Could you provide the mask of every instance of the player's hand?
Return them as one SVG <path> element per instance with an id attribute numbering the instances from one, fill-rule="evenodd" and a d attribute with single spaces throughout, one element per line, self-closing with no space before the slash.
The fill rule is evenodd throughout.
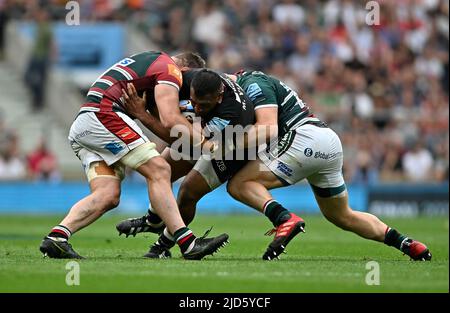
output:
<path id="1" fill-rule="evenodd" d="M 122 88 L 123 104 L 125 110 L 131 117 L 139 119 L 142 115 L 147 114 L 146 107 L 146 91 L 143 95 L 143 98 L 139 97 L 139 96 L 133 84 L 134 83 L 127 83 L 127 90 Z"/>

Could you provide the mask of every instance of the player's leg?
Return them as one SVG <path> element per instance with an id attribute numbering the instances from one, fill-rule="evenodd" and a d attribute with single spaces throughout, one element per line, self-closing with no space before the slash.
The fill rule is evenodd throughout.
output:
<path id="1" fill-rule="evenodd" d="M 202 197 L 222 184 L 231 175 L 229 170 L 224 163 L 221 172 L 219 172 L 218 168 L 215 164 L 222 161 L 211 161 L 201 157 L 196 163 L 193 169 L 185 177 L 179 189 L 177 201 L 179 209 L 184 221 L 187 225 L 192 221 L 195 215 L 197 203 Z M 167 227 L 160 236 L 156 243 L 151 246 L 149 252 L 143 256 L 150 258 L 167 258 L 171 257 L 170 249 L 174 246 L 175 242 L 174 237 Z"/>
<path id="2" fill-rule="evenodd" d="M 91 180 L 89 184 L 90 186 L 91 194 L 81 200 L 74 205 L 60 224 L 63 225 L 70 230 L 72 234 L 92 223 L 105 213 L 110 210 L 118 206 L 120 198 L 120 179 L 114 175 L 114 170 L 106 165 L 104 162 L 99 162 L 93 166 L 101 168 L 110 175 L 104 175 Z"/>
<path id="3" fill-rule="evenodd" d="M 343 156 L 341 152 L 342 148 L 339 138 L 331 129 L 327 129 L 318 134 L 320 141 L 324 141 L 323 151 L 327 147 L 332 150 L 321 155 L 326 159 L 320 160 L 323 164 L 317 172 L 309 176 L 308 180 L 314 192 L 318 204 L 324 216 L 331 222 L 337 226 L 345 230 L 350 231 L 364 238 L 386 243 L 387 245 L 395 247 L 416 260 L 428 260 L 432 258 L 426 246 L 419 242 L 411 239 L 395 230 L 389 227 L 373 214 L 362 212 L 352 210 L 349 205 L 347 192 L 342 174 Z"/>
<path id="4" fill-rule="evenodd" d="M 82 258 L 72 248 L 68 241 L 71 235 L 92 223 L 109 210 L 115 208 L 119 204 L 120 194 L 120 183 L 123 176 L 123 167 L 119 166 L 109 166 L 103 161 L 95 161 L 87 164 L 87 175 L 91 192 L 89 195 L 79 201 L 72 207 L 67 215 L 57 226 L 53 227 L 49 234 L 44 239 L 40 247 L 41 252 L 50 257 L 55 258 Z M 99 157 L 85 149 L 81 153 L 92 160 Z"/>
<path id="5" fill-rule="evenodd" d="M 152 207 L 164 222 L 169 233 L 173 235 L 173 239 L 179 246 L 183 256 L 186 259 L 200 259 L 207 255 L 214 253 L 227 241 L 228 235 L 224 234 L 213 238 L 196 238 L 192 231 L 185 225 L 178 209 L 178 206 L 172 191 L 171 184 L 171 171 L 170 166 L 156 151 L 152 145 L 143 144 L 134 149 L 121 159 L 122 163 L 136 170 L 146 178 L 148 187 L 148 192 Z"/>
<path id="6" fill-rule="evenodd" d="M 340 196 L 326 198 L 315 195 L 318 204 L 322 212 L 327 219 L 337 226 L 345 230 L 350 231 L 364 238 L 374 240 L 379 242 L 383 242 L 389 246 L 395 247 L 415 260 L 431 260 L 431 254 L 426 246 L 420 242 L 400 233 L 396 230 L 388 226 L 377 217 L 370 213 L 355 211 L 350 208 L 348 204 L 348 196 L 345 190 Z"/>
<path id="7" fill-rule="evenodd" d="M 270 170 L 261 160 L 257 159 L 257 160 L 250 161 L 237 173 L 233 177 L 227 184 L 227 191 L 233 198 L 251 207 L 262 213 L 264 213 L 265 204 L 274 199 L 268 190 L 276 188 L 283 187 L 284 185 Z M 272 223 L 276 222 L 274 219 Z"/>
<path id="8" fill-rule="evenodd" d="M 293 130 L 284 135 L 278 142 L 272 143 L 269 150 L 262 151 L 258 154 L 259 159 L 248 163 L 245 167 L 234 176 L 228 185 L 228 191 L 234 198 L 252 207 L 266 215 L 275 227 L 275 237 L 263 256 L 263 259 L 270 260 L 278 257 L 284 250 L 289 242 L 299 233 L 304 231 L 305 223 L 301 218 L 291 212 L 280 203 L 274 199 L 268 190 L 290 185 L 295 183 L 306 177 L 311 169 L 299 161 L 299 146 L 303 145 L 304 138 Z"/>
<path id="9" fill-rule="evenodd" d="M 274 199 L 268 190 L 285 186 L 280 177 L 276 176 L 262 161 L 258 159 L 250 162 L 234 176 L 227 185 L 227 189 L 230 195 L 237 200 L 248 205 L 253 208 L 266 215 L 275 227 L 275 229 L 267 234 L 276 233 L 275 237 L 264 254 L 262 259 L 269 260 L 276 259 L 284 250 L 290 241 L 300 232 L 304 231 L 305 223 L 302 219 L 284 207 Z"/>
<path id="10" fill-rule="evenodd" d="M 387 225 L 382 222 L 375 216 L 371 214 L 352 210 L 348 204 L 348 195 L 346 191 L 343 191 L 342 193 L 336 196 L 328 197 L 320 197 L 315 192 L 315 197 L 322 212 L 326 219 L 344 230 L 351 231 L 364 238 L 382 242 L 384 241 Z"/>
<path id="11" fill-rule="evenodd" d="M 116 228 L 120 235 L 125 234 L 127 238 L 130 235 L 136 236 L 136 234 L 143 232 L 151 232 L 160 234 L 164 230 L 165 226 L 164 223 L 160 217 L 150 205 L 148 211 L 144 216 L 135 218 L 130 218 L 117 223 Z M 171 183 L 186 175 L 191 170 L 195 163 L 179 158 L 177 153 L 169 148 L 165 148 L 161 155 L 167 162 L 169 164 L 171 171 Z"/>

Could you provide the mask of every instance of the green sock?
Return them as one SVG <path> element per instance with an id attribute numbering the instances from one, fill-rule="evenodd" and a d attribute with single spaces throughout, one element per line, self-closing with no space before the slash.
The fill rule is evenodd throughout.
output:
<path id="1" fill-rule="evenodd" d="M 389 246 L 393 246 L 398 249 L 401 250 L 402 244 L 405 240 L 406 241 L 410 239 L 406 236 L 401 234 L 396 230 L 392 228 L 388 228 L 385 236 L 384 243 Z"/>
<path id="2" fill-rule="evenodd" d="M 290 212 L 275 200 L 271 200 L 267 201 L 263 208 L 264 208 L 264 213 L 269 219 L 273 224 L 276 227 L 280 225 L 290 218 Z"/>

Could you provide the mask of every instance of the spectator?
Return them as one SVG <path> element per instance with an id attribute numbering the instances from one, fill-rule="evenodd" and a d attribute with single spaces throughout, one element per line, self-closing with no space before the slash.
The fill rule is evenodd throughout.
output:
<path id="1" fill-rule="evenodd" d="M 0 0 L 0 60 L 4 59 L 3 58 L 4 52 L 4 46 L 6 27 L 7 18 L 6 5 L 6 1 L 4 0 Z"/>
<path id="2" fill-rule="evenodd" d="M 8 139 L 7 144 L 4 148 L 4 150 L 0 152 L 0 181 L 12 181 L 21 180 L 26 178 L 26 168 L 24 163 L 19 156 L 18 149 L 18 140 L 16 136 Z"/>
<path id="3" fill-rule="evenodd" d="M 36 10 L 36 18 L 37 22 L 36 37 L 27 69 L 25 73 L 25 81 L 31 92 L 32 96 L 32 111 L 40 111 L 43 107 L 45 99 L 45 91 L 47 79 L 47 75 L 52 49 L 52 34 L 47 11 L 45 9 Z"/>
<path id="4" fill-rule="evenodd" d="M 6 152 L 14 141 L 15 141 L 17 137 L 13 130 L 8 128 L 4 120 L 3 114 L 0 110 L 0 154 L 5 154 Z"/>
<path id="5" fill-rule="evenodd" d="M 47 145 L 44 139 L 41 140 L 35 150 L 33 151 L 27 156 L 28 170 L 30 178 L 34 180 L 49 181 L 57 181 L 61 178 L 57 166 L 57 162 L 56 158 L 53 153 L 48 150 Z"/>
<path id="6" fill-rule="evenodd" d="M 430 180 L 433 174 L 433 159 L 432 155 L 429 150 L 426 149 L 420 139 L 413 144 L 413 147 L 410 151 L 406 152 L 403 158 L 402 162 L 406 177 L 409 181 L 416 182 L 425 182 Z"/>
<path id="7" fill-rule="evenodd" d="M 209 67 L 228 72 L 240 69 L 257 69 L 276 76 L 298 91 L 300 96 L 310 105 L 315 113 L 337 131 L 342 138 L 346 155 L 344 169 L 349 183 L 356 181 L 370 182 L 378 180 L 384 182 L 408 180 L 413 181 L 431 180 L 436 181 L 448 180 L 448 160 L 449 96 L 448 92 L 449 70 L 449 0 L 405 1 L 380 1 L 380 25 L 367 26 L 365 19 L 367 13 L 364 1 L 350 0 L 266 0 L 201 0 L 192 2 L 179 0 L 102 0 L 80 2 L 83 20 L 111 20 L 124 15 L 157 46 L 164 51 L 196 50 L 207 59 Z M 31 9 L 39 8 L 38 0 L 20 1 L 8 0 L 7 14 L 10 19 L 29 19 Z M 420 138 L 428 149 L 404 151 L 410 137 Z M 418 158 L 430 172 L 418 174 L 407 160 Z M 54 18 L 63 19 L 64 10 L 51 10 Z M 372 146 L 361 149 L 361 141 L 369 142 Z M 58 2 L 63 7 L 64 1 L 52 1 L 54 7 Z"/>

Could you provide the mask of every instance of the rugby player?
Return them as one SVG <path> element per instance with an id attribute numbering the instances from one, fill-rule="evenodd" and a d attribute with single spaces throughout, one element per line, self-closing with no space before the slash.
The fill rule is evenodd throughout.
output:
<path id="1" fill-rule="evenodd" d="M 342 146 L 338 137 L 327 125 L 316 118 L 295 91 L 279 80 L 257 71 L 228 76 L 241 86 L 254 103 L 256 114 L 256 126 L 263 125 L 270 126 L 277 125 L 279 140 L 268 147 L 268 149 L 259 153 L 259 159 L 250 162 L 232 178 L 228 184 L 228 192 L 236 199 L 267 215 L 274 225 L 275 237 L 264 254 L 263 259 L 270 260 L 279 256 L 284 250 L 288 242 L 300 231 L 304 223 L 291 227 L 296 224 L 285 221 L 293 218 L 292 214 L 273 198 L 268 190 L 294 184 L 306 178 L 311 186 L 321 211 L 327 219 L 342 229 L 354 232 L 364 238 L 375 240 L 397 248 L 414 260 L 431 260 L 432 255 L 426 245 L 400 233 L 387 225 L 371 214 L 352 210 L 348 204 L 348 195 L 342 174 L 343 156 Z M 150 211 L 146 219 L 154 218 Z M 300 223 L 301 219 L 294 218 Z"/>
<path id="2" fill-rule="evenodd" d="M 212 129 L 223 131 L 228 127 L 237 125 L 242 126 L 249 126 L 254 124 L 254 111 L 252 103 L 248 100 L 241 89 L 230 81 L 227 76 L 220 76 L 215 72 L 205 69 L 198 71 L 192 70 L 185 72 L 185 81 L 191 80 L 189 73 L 194 73 L 190 90 L 190 97 L 197 114 L 202 117 L 207 131 Z M 185 160 L 172 160 L 171 155 L 174 151 L 167 149 L 163 154 L 172 167 L 172 182 L 187 174 L 180 187 L 178 195 L 178 202 L 181 214 L 186 224 L 190 223 L 194 217 L 197 203 L 204 195 L 212 191 L 230 178 L 247 163 L 245 152 L 241 154 L 243 158 L 237 159 L 238 152 L 228 160 L 206 160 L 203 156 L 194 165 L 190 162 Z M 157 216 L 150 210 L 148 214 L 140 218 L 129 219 L 118 224 L 117 228 L 119 232 L 127 235 L 145 231 L 158 232 L 161 223 Z M 146 120 L 150 114 L 144 111 L 145 100 L 139 98 L 135 94 L 125 95 L 127 101 L 126 105 L 131 114 L 138 117 L 144 125 L 151 129 L 155 126 L 152 122 Z M 145 256 L 152 258 L 159 258 L 170 257 L 169 250 L 174 244 L 171 234 L 166 230 Z M 300 231 L 304 229 L 304 221 L 290 212 L 288 218 L 280 221 Z M 240 146 L 235 142 L 231 142 L 232 147 Z M 247 146 L 240 147 L 245 150 Z M 224 138 L 228 140 L 233 138 Z M 224 146 L 228 147 L 230 143 Z"/>
<path id="3" fill-rule="evenodd" d="M 107 211 L 116 207 L 119 202 L 121 181 L 124 177 L 124 167 L 128 166 L 137 171 L 146 178 L 151 204 L 177 242 L 185 259 L 200 259 L 217 251 L 228 240 L 228 234 L 223 234 L 215 238 L 195 237 L 191 230 L 187 228 L 181 217 L 170 184 L 171 168 L 155 149 L 155 144 L 148 139 L 136 123 L 123 109 L 123 90 L 132 84 L 135 92 L 152 94 L 159 113 L 161 131 L 174 128 L 189 132 L 187 136 L 197 145 L 201 145 L 212 151 L 213 144 L 205 140 L 195 143 L 192 125 L 180 114 L 178 93 L 182 84 L 182 76 L 179 68 L 169 56 L 161 52 L 150 51 L 128 57 L 115 64 L 103 73 L 93 84 L 89 90 L 87 97 L 70 129 L 69 138 L 72 148 L 84 167 L 91 191 L 90 195 L 77 202 L 60 224 L 54 227 L 41 243 L 40 250 L 44 255 L 53 258 L 82 258 L 72 247 L 68 241 L 72 234 L 92 223 Z"/>
<path id="4" fill-rule="evenodd" d="M 269 125 L 278 124 L 279 141 L 258 154 L 260 159 L 248 162 L 229 182 L 228 191 L 234 198 L 268 215 L 281 217 L 289 214 L 287 210 L 271 196 L 268 190 L 294 184 L 306 178 L 312 189 L 320 209 L 325 217 L 331 222 L 342 229 L 353 232 L 361 237 L 381 242 L 396 248 L 414 260 L 431 260 L 431 253 L 424 244 L 407 236 L 388 226 L 372 214 L 352 210 L 349 205 L 346 187 L 342 173 L 343 159 L 343 149 L 339 138 L 335 132 L 311 113 L 307 105 L 299 98 L 298 94 L 281 81 L 258 71 L 240 73 L 230 77 L 239 84 L 254 103 L 257 119 L 262 114 Z M 263 257 L 268 260 L 282 253 L 285 247 L 284 243 L 291 236 L 289 227 L 284 224 L 274 223 L 276 235 Z"/>

